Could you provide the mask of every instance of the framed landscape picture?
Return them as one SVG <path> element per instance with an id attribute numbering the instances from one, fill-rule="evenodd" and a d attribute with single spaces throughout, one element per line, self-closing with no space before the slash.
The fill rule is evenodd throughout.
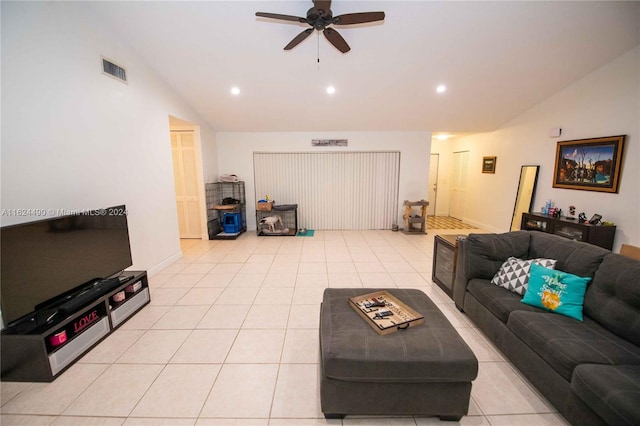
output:
<path id="1" fill-rule="evenodd" d="M 575 189 L 614 193 L 618 192 L 625 139 L 626 135 L 558 142 L 557 146 L 553 186 L 555 188 Z"/>

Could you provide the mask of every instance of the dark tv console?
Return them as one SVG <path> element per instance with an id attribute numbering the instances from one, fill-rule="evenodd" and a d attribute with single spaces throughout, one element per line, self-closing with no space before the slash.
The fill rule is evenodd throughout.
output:
<path id="1" fill-rule="evenodd" d="M 1 336 L 1 351 L 0 355 L 1 377 L 3 381 L 18 381 L 51 382 L 77 360 L 137 312 L 151 301 L 146 271 L 125 271 L 119 279 L 106 280 L 79 291 L 74 297 L 64 301 L 57 306 L 42 308 L 30 317 L 3 330 Z"/>

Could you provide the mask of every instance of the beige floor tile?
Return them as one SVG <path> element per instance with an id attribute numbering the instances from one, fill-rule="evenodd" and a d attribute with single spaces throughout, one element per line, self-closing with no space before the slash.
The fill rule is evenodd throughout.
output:
<path id="1" fill-rule="evenodd" d="M 340 273 L 329 273 L 328 276 L 329 283 L 329 287 L 336 288 L 362 287 L 362 283 L 359 274 L 356 272 L 344 272 Z"/>
<path id="2" fill-rule="evenodd" d="M 171 364 L 166 366 L 130 414 L 137 417 L 163 417 L 196 418 L 201 410 L 218 373 L 221 365 L 215 364 Z"/>
<path id="3" fill-rule="evenodd" d="M 284 345 L 282 354 L 281 363 L 314 364 L 318 364 L 320 361 L 319 338 L 318 329 L 288 329 L 286 333 Z"/>
<path id="4" fill-rule="evenodd" d="M 310 273 L 301 273 L 299 272 L 297 276 L 296 283 L 296 288 L 305 287 L 328 287 L 328 275 L 326 272 Z"/>
<path id="5" fill-rule="evenodd" d="M 124 329 L 129 330 L 148 330 L 169 310 L 171 306 L 155 306 L 151 304 L 148 304 L 137 313 L 120 326 L 120 330 Z"/>
<path id="6" fill-rule="evenodd" d="M 163 284 L 162 288 L 190 288 L 194 286 L 198 281 L 202 279 L 205 275 L 204 273 L 198 274 L 187 274 L 183 272 L 175 275 L 173 277 Z M 185 269 L 189 268 L 192 265 L 188 265 Z"/>
<path id="7" fill-rule="evenodd" d="M 216 301 L 215 304 L 219 305 L 222 304 L 230 304 L 235 305 L 252 304 L 259 290 L 259 287 L 239 287 L 237 288 L 226 288 Z"/>
<path id="8" fill-rule="evenodd" d="M 117 417 L 128 416 L 140 399 L 163 369 L 165 365 L 121 365 L 115 364 L 110 367 L 75 400 L 63 413 L 64 415 L 97 416 L 113 416 Z"/>
<path id="9" fill-rule="evenodd" d="M 201 288 L 193 288 L 188 291 L 181 299 L 177 301 L 176 305 L 210 305 L 214 304 L 216 300 L 220 295 L 224 289 L 223 288 L 207 287 L 203 287 Z"/>
<path id="10" fill-rule="evenodd" d="M 2 414 L 0 417 L 0 423 L 4 426 L 29 426 L 50 425 L 56 420 L 56 416 L 28 415 L 20 415 Z"/>
<path id="11" fill-rule="evenodd" d="M 390 275 L 396 286 L 400 288 L 414 288 L 416 287 L 427 286 L 428 284 L 420 274 L 416 272 L 390 272 Z"/>
<path id="12" fill-rule="evenodd" d="M 224 364 L 201 412 L 199 417 L 234 418 L 268 418 L 270 411 L 278 370 L 278 364 Z"/>
<path id="13" fill-rule="evenodd" d="M 238 334 L 225 362 L 230 363 L 278 363 L 281 357 L 284 340 L 285 330 L 248 330 L 242 329 Z"/>
<path id="14" fill-rule="evenodd" d="M 298 274 L 327 274 L 327 262 L 300 262 L 298 270 Z"/>
<path id="15" fill-rule="evenodd" d="M 204 275 L 208 273 L 213 269 L 216 264 L 214 263 L 192 263 L 181 271 L 180 274 L 193 274 Z"/>
<path id="16" fill-rule="evenodd" d="M 94 363 L 110 364 L 114 362 L 140 338 L 144 334 L 144 330 L 129 330 L 120 328 L 110 335 L 78 361 L 80 363 Z"/>
<path id="17" fill-rule="evenodd" d="M 208 287 L 212 287 L 223 288 L 227 287 L 234 277 L 235 277 L 236 273 L 211 273 L 206 275 L 199 281 L 195 284 L 194 288 Z"/>
<path id="18" fill-rule="evenodd" d="M 157 289 L 150 289 L 150 298 L 151 296 L 150 305 L 153 306 L 172 306 L 188 292 L 188 288 L 161 288 Z"/>
<path id="19" fill-rule="evenodd" d="M 89 425 L 94 426 L 115 426 L 122 425 L 126 419 L 125 417 L 102 417 L 80 416 L 58 416 L 51 424 L 51 426 L 85 426 Z"/>
<path id="20" fill-rule="evenodd" d="M 472 395 L 482 412 L 487 415 L 538 413 L 547 413 L 556 411 L 511 369 L 507 362 L 482 362 L 480 366 L 477 379 L 473 382 Z"/>
<path id="21" fill-rule="evenodd" d="M 290 304 L 283 305 L 277 304 L 267 305 L 269 304 L 258 305 L 254 304 L 250 310 L 242 326 L 243 329 L 286 329 L 289 316 Z"/>
<path id="22" fill-rule="evenodd" d="M 158 320 L 153 326 L 152 329 L 163 330 L 190 330 L 196 327 L 209 308 L 209 305 L 187 306 L 179 306 L 177 305 L 170 308 L 163 317 Z"/>
<path id="23" fill-rule="evenodd" d="M 198 329 L 239 329 L 242 325 L 251 306 L 250 304 L 246 305 L 236 305 L 230 304 L 228 305 L 213 305 L 203 317 L 196 327 Z"/>
<path id="24" fill-rule="evenodd" d="M 377 272 L 382 273 L 386 272 L 386 270 L 381 262 L 377 261 L 371 262 L 354 262 L 354 265 L 358 273 L 375 273 Z"/>
<path id="25" fill-rule="evenodd" d="M 267 287 L 263 286 L 258 293 L 254 302 L 254 305 L 261 305 L 282 304 L 286 304 L 290 306 L 293 295 L 294 289 L 286 287 Z"/>
<path id="26" fill-rule="evenodd" d="M 186 339 L 191 332 L 188 330 L 149 330 L 134 343 L 116 362 L 124 364 L 166 364 L 171 358 Z"/>
<path id="27" fill-rule="evenodd" d="M 321 303 L 325 287 L 315 286 L 313 287 L 296 287 L 294 291 L 292 302 L 293 305 L 305 304 L 317 304 Z"/>
<path id="28" fill-rule="evenodd" d="M 220 364 L 224 362 L 233 343 L 238 333 L 238 330 L 193 330 L 171 359 L 170 363 L 175 363 L 190 364 L 194 363 L 205 364 Z"/>
<path id="29" fill-rule="evenodd" d="M 21 392 L 26 389 L 30 386 L 30 382 L 2 382 L 0 385 L 0 391 L 1 395 L 0 400 L 0 405 L 4 406 L 7 403 Z"/>
<path id="30" fill-rule="evenodd" d="M 128 417 L 122 426 L 192 426 L 196 424 L 197 420 L 192 418 L 193 419 L 175 418 L 161 418 L 157 417 L 151 418 L 144 418 Z"/>
<path id="31" fill-rule="evenodd" d="M 281 418 L 316 418 L 323 417 L 320 406 L 320 396 L 318 364 L 281 364 L 277 381 L 271 414 L 272 417 Z"/>
<path id="32" fill-rule="evenodd" d="M 55 415 L 61 414 L 77 397 L 85 393 L 92 383 L 107 369 L 108 365 L 104 364 L 82 364 L 76 363 L 51 383 L 31 383 L 2 407 L 2 414 L 22 414 Z"/>
<path id="33" fill-rule="evenodd" d="M 492 426 L 527 426 L 531 425 L 542 426 L 565 426 L 570 424 L 561 416 L 554 413 L 548 414 L 528 414 L 514 415 L 492 416 L 486 416 Z"/>
<path id="34" fill-rule="evenodd" d="M 438 425 L 445 426 L 449 425 L 453 426 L 457 425 L 468 426 L 488 426 L 492 425 L 485 416 L 477 415 L 473 416 L 469 415 L 463 417 L 459 422 L 443 421 L 436 417 L 416 417 L 416 426 L 425 426 Z"/>
<path id="35" fill-rule="evenodd" d="M 240 262 L 232 262 L 228 263 L 219 263 L 214 266 L 208 274 L 237 274 L 244 265 Z"/>
<path id="36" fill-rule="evenodd" d="M 397 287 L 390 275 L 386 272 L 359 272 L 359 275 L 362 282 L 363 287 L 378 288 L 395 288 Z"/>
<path id="37" fill-rule="evenodd" d="M 398 261 L 382 261 L 383 266 L 388 273 L 414 273 L 416 272 L 410 264 L 403 260 Z"/>
<path id="38" fill-rule="evenodd" d="M 493 346 L 488 341 L 486 337 L 473 328 L 458 328 L 457 330 L 460 335 L 471 348 L 479 362 L 504 361 L 504 359 L 500 353 L 495 350 Z"/>
<path id="39" fill-rule="evenodd" d="M 319 326 L 320 304 L 317 303 L 313 304 L 304 304 L 292 305 L 290 312 L 288 326 L 289 329 L 313 329 L 318 330 Z"/>
<path id="40" fill-rule="evenodd" d="M 227 288 L 254 287 L 260 288 L 266 276 L 267 271 L 268 267 L 264 271 L 260 272 L 247 272 L 243 271 L 238 273 L 232 280 L 228 285 Z M 261 264 L 255 264 L 258 265 L 263 265 Z"/>

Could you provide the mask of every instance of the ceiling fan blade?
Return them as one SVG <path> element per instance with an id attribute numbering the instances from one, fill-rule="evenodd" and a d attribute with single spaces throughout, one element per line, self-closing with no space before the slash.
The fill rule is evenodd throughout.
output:
<path id="1" fill-rule="evenodd" d="M 385 12 L 364 12 L 358 13 L 345 14 L 334 17 L 331 24 L 338 25 L 347 25 L 365 23 L 371 22 L 380 21 L 385 19 Z"/>
<path id="2" fill-rule="evenodd" d="M 314 7 L 317 11 L 322 10 L 324 11 L 324 15 L 326 15 L 329 13 L 331 6 L 331 0 L 313 0 L 314 6 Z"/>
<path id="3" fill-rule="evenodd" d="M 272 13 L 256 12 L 256 16 L 261 17 L 275 19 L 305 23 L 307 22 L 306 18 L 293 16 L 289 15 L 277 14 Z"/>
<path id="4" fill-rule="evenodd" d="M 323 32 L 327 40 L 339 50 L 343 53 L 349 52 L 350 48 L 344 39 L 338 32 L 331 28 L 326 28 Z"/>
<path id="5" fill-rule="evenodd" d="M 288 45 L 284 47 L 284 50 L 290 50 L 294 47 L 296 46 L 309 36 L 314 30 L 313 28 L 310 28 L 305 30 L 296 36 Z"/>

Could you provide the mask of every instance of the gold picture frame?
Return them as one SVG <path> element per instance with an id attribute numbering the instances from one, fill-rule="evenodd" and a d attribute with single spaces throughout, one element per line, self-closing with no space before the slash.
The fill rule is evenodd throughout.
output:
<path id="1" fill-rule="evenodd" d="M 619 188 L 625 139 L 626 135 L 615 136 L 557 142 L 553 187 L 558 188 L 617 193 Z"/>
<path id="2" fill-rule="evenodd" d="M 495 172 L 496 163 L 497 157 L 495 156 L 487 156 L 483 157 L 482 169 L 482 173 L 487 173 L 494 174 Z"/>

